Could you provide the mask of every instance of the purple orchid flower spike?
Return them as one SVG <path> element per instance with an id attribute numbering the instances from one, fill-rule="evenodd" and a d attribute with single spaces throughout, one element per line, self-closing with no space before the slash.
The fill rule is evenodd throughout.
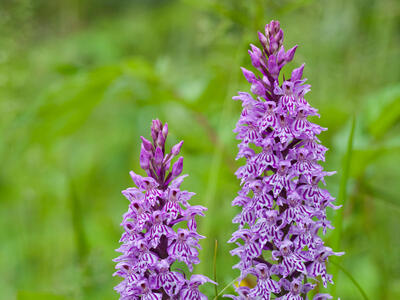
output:
<path id="1" fill-rule="evenodd" d="M 258 33 L 262 48 L 251 45 L 249 52 L 252 64 L 258 70 L 257 75 L 249 70 L 242 68 L 244 76 L 251 86 L 250 90 L 254 95 L 241 91 L 233 99 L 242 101 L 243 110 L 234 130 L 240 143 L 237 159 L 246 159 L 246 164 L 238 169 L 236 174 L 241 183 L 241 189 L 231 205 L 242 207 L 241 211 L 232 221 L 240 226 L 228 242 L 238 245 L 230 253 L 239 257 L 240 262 L 233 267 L 240 270 L 240 280 L 251 274 L 257 278 L 257 285 L 252 288 L 236 288 L 237 295 L 225 295 L 233 299 L 304 299 L 320 279 L 325 287 L 328 282 L 333 283 L 331 276 L 326 271 L 326 263 L 331 255 L 342 256 L 344 252 L 334 252 L 324 245 L 320 235 L 333 228 L 326 216 L 326 208 L 339 209 L 332 204 L 335 199 L 321 186 L 325 184 L 324 176 L 332 176 L 335 172 L 325 172 L 319 162 L 324 161 L 327 148 L 320 144 L 317 136 L 326 129 L 308 120 L 309 116 L 319 116 L 316 110 L 304 99 L 310 88 L 303 78 L 304 64 L 293 71 L 289 80 L 280 74 L 283 67 L 293 59 L 297 46 L 285 51 L 283 44 L 283 32 L 278 21 L 271 21 L 265 28 L 265 33 Z M 314 299 L 332 299 L 329 294 L 318 294 Z"/>
<path id="2" fill-rule="evenodd" d="M 171 168 L 171 161 L 180 153 L 183 141 L 172 147 L 170 153 L 166 152 L 165 143 L 168 133 L 168 124 L 162 124 L 159 120 L 154 120 L 151 129 L 152 142 L 142 137 L 140 164 L 147 174 L 146 178 L 131 171 L 130 175 L 136 186 L 121 192 L 130 202 L 128 210 L 124 215 L 121 225 L 124 229 L 121 239 L 122 244 L 116 251 L 123 253 L 113 261 L 117 262 L 115 275 L 123 278 L 122 282 L 114 288 L 120 295 L 121 300 L 143 299 L 152 300 L 177 299 L 208 299 L 205 295 L 201 294 L 197 287 L 207 282 L 215 283 L 203 275 L 192 275 L 189 280 L 183 271 L 174 268 L 173 264 L 177 261 L 184 262 L 192 273 L 193 265 L 199 263 L 198 252 L 200 248 L 198 241 L 204 237 L 197 233 L 196 216 L 204 216 L 205 207 L 199 205 L 191 206 L 188 201 L 195 194 L 179 188 L 186 175 L 181 175 L 183 167 L 183 157 L 178 158 Z M 176 229 L 181 221 L 185 224 Z"/>

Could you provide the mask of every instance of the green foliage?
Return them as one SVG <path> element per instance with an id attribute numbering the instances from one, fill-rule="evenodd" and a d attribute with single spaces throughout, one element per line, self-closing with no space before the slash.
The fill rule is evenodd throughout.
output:
<path id="1" fill-rule="evenodd" d="M 354 116 L 351 122 L 351 126 L 349 135 L 347 143 L 347 147 L 346 152 L 343 158 L 343 162 L 341 168 L 340 180 L 338 196 L 337 201 L 335 204 L 339 206 L 343 206 L 346 205 L 349 176 L 350 174 L 350 169 L 353 153 L 353 145 L 354 135 L 356 123 L 355 117 Z M 343 209 L 336 212 L 335 216 L 332 223 L 336 230 L 332 234 L 330 243 L 333 249 L 340 249 L 341 247 L 342 234 L 343 218 Z M 338 274 L 339 265 L 335 262 L 330 269 L 331 274 L 336 278 Z M 332 296 L 336 298 L 336 291 L 337 285 L 332 285 L 330 288 Z M 340 259 L 340 257 L 338 258 L 332 257 L 331 260 Z"/>
<path id="2" fill-rule="evenodd" d="M 369 111 L 368 129 L 371 135 L 375 140 L 379 140 L 383 138 L 397 123 L 400 119 L 400 85 L 388 88 L 375 95 L 369 99 L 370 104 L 369 107 Z M 375 103 L 371 103 L 373 100 Z"/>
<path id="3" fill-rule="evenodd" d="M 139 136 L 147 136 L 151 118 L 159 118 L 170 123 L 170 145 L 184 138 L 185 172 L 190 175 L 183 187 L 197 193 L 193 203 L 209 206 L 205 217 L 199 221 L 199 232 L 207 236 L 202 242 L 202 262 L 195 271 L 219 278 L 218 295 L 230 292 L 238 272 L 230 269 L 237 261 L 229 255 L 230 246 L 226 243 L 234 229 L 231 220 L 238 210 L 230 206 L 240 184 L 233 173 L 241 163 L 234 160 L 238 147 L 232 131 L 242 107 L 230 98 L 239 90 L 248 91 L 249 87 L 241 75 L 239 66 L 252 67 L 246 53 L 250 43 L 257 44 L 256 30 L 261 30 L 270 19 L 279 19 L 285 31 L 285 48 L 300 44 L 295 60 L 286 72 L 306 61 L 305 74 L 313 88 L 307 99 L 320 111 L 321 119 L 315 121 L 330 129 L 320 137 L 329 148 L 325 168 L 339 172 L 327 180 L 327 187 L 344 207 L 328 216 L 342 229 L 329 232 L 326 238 L 337 251 L 346 251 L 339 264 L 352 278 L 337 269 L 336 294 L 343 299 L 360 299 L 360 287 L 370 299 L 400 299 L 399 251 L 400 173 L 397 163 L 400 159 L 400 81 L 399 41 L 396 37 L 399 5 L 395 0 L 344 1 L 282 0 L 252 1 L 230 0 L 76 1 L 45 1 L 19 0 L 0 2 L 0 154 L 2 165 L 0 172 L 0 288 L 2 299 L 65 299 L 41 292 L 51 291 L 68 299 L 112 299 L 117 297 L 112 288 L 120 280 L 111 276 L 121 231 L 119 224 L 128 204 L 120 194 L 121 190 L 132 185 L 128 174 L 130 170 L 139 171 Z M 206 286 L 203 291 L 211 298 L 215 296 L 214 286 Z M 349 158 L 348 138 L 353 127 L 351 162 Z M 215 240 L 218 240 L 217 262 L 213 263 Z M 353 114 L 357 122 L 350 126 Z"/>
<path id="4" fill-rule="evenodd" d="M 368 300 L 368 297 L 365 292 L 359 284 L 349 272 L 345 269 L 339 265 L 334 262 L 331 262 L 334 266 L 341 270 L 350 280 L 357 288 L 361 294 L 364 300 Z"/>
<path id="5" fill-rule="evenodd" d="M 67 298 L 55 294 L 47 293 L 26 292 L 18 292 L 17 299 L 18 300 L 67 300 Z"/>

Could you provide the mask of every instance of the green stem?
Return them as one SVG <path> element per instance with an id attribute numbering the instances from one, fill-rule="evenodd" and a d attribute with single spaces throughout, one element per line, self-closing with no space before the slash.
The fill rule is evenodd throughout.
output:
<path id="1" fill-rule="evenodd" d="M 216 264 L 217 258 L 217 254 L 218 242 L 219 241 L 215 240 L 214 254 L 213 263 L 213 270 L 214 276 L 213 278 L 216 283 L 217 281 Z M 215 293 L 215 297 L 217 297 L 218 293 L 218 287 L 215 283 L 214 287 Z"/>

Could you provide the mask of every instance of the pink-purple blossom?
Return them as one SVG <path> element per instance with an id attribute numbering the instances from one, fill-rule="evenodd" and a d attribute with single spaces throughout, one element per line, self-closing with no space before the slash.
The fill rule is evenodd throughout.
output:
<path id="1" fill-rule="evenodd" d="M 310 91 L 310 85 L 306 84 L 306 79 L 302 79 L 304 64 L 293 70 L 290 76 L 281 76 L 281 69 L 293 59 L 297 46 L 285 51 L 283 44 L 283 32 L 278 21 L 271 21 L 265 28 L 265 34 L 259 32 L 261 49 L 253 45 L 249 51 L 252 64 L 257 70 L 257 74 L 242 68 L 245 78 L 251 84 L 250 93 L 240 92 L 233 99 L 242 101 L 243 110 L 234 132 L 240 142 L 237 159 L 245 158 L 246 163 L 235 172 L 241 183 L 241 190 L 231 204 L 241 207 L 241 211 L 232 221 L 240 226 L 229 241 L 238 246 L 230 252 L 241 260 L 233 267 L 240 270 L 240 280 L 251 274 L 257 278 L 257 284 L 254 288 L 240 287 L 236 289 L 238 296 L 227 295 L 234 299 L 305 299 L 306 295 L 316 286 L 320 279 L 326 288 L 328 282 L 333 283 L 332 278 L 326 271 L 326 262 L 331 255 L 342 255 L 325 246 L 319 234 L 333 228 L 326 216 L 326 207 L 337 209 L 333 204 L 334 199 L 324 187 L 324 177 L 335 173 L 324 171 L 319 162 L 325 160 L 324 154 L 328 150 L 320 142 L 317 137 L 325 128 L 311 122 L 307 117 L 320 115 L 307 101 L 304 96 Z M 330 299 L 329 294 L 319 294 L 313 299 Z"/>
<path id="2" fill-rule="evenodd" d="M 196 216 L 204 216 L 205 207 L 199 205 L 191 206 L 188 201 L 195 194 L 179 188 L 186 175 L 181 175 L 183 167 L 183 157 L 179 157 L 172 165 L 172 160 L 179 154 L 183 141 L 173 146 L 169 154 L 164 147 L 168 132 L 168 124 L 163 124 L 158 120 L 154 120 L 151 129 L 152 142 L 142 137 L 140 160 L 140 166 L 148 173 L 146 177 L 130 172 L 131 177 L 136 186 L 128 188 L 121 193 L 129 200 L 129 207 L 123 218 L 121 225 L 124 229 L 121 239 L 122 245 L 116 250 L 122 254 L 114 260 L 117 262 L 115 275 L 122 277 L 123 281 L 115 287 L 122 300 L 140 299 L 144 300 L 179 299 L 208 299 L 197 287 L 207 282 L 215 283 L 203 275 L 192 275 L 189 279 L 183 270 L 174 267 L 174 263 L 178 261 L 185 263 L 191 273 L 194 265 L 199 263 L 198 253 L 199 245 L 198 241 L 204 237 L 197 233 Z"/>

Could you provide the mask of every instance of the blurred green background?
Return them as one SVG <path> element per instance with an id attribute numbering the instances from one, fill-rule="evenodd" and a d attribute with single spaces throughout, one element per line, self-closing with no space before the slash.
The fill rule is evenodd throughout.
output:
<path id="1" fill-rule="evenodd" d="M 286 73 L 306 61 L 305 76 L 313 88 L 307 99 L 322 114 L 318 123 L 330 129 L 319 137 L 329 147 L 325 167 L 339 172 L 328 180 L 328 190 L 344 204 L 343 209 L 328 215 L 340 227 L 326 236 L 327 244 L 347 253 L 330 266 L 335 275 L 336 293 L 342 300 L 363 298 L 360 287 L 370 299 L 400 299 L 400 12 L 400 2 L 396 0 L 162 0 L 133 1 L 123 0 L 50 1 L 40 0 L 1 0 L 0 9 L 0 299 L 118 299 L 117 295 L 112 289 L 120 280 L 111 276 L 121 231 L 119 223 L 129 204 L 119 192 L 132 184 L 128 171 L 139 171 L 139 135 L 149 137 L 150 120 L 157 117 L 170 125 L 169 146 L 184 138 L 184 172 L 190 174 L 183 187 L 198 194 L 191 202 L 209 207 L 206 217 L 200 220 L 199 232 L 208 237 L 203 242 L 202 261 L 195 271 L 213 276 L 214 239 L 219 241 L 216 270 L 220 290 L 239 274 L 230 267 L 238 261 L 229 255 L 230 246 L 226 242 L 235 228 L 230 222 L 238 210 L 230 205 L 240 186 L 233 173 L 242 162 L 236 162 L 237 142 L 232 131 L 241 111 L 240 104 L 231 100 L 238 90 L 249 91 L 249 86 L 241 74 L 239 66 L 251 67 L 247 51 L 250 42 L 258 45 L 256 32 L 272 19 L 278 19 L 285 32 L 285 48 L 300 44 L 294 61 L 285 69 Z M 203 290 L 211 300 L 214 296 L 213 287 L 205 286 Z M 354 116 L 354 139 L 349 139 Z"/>

